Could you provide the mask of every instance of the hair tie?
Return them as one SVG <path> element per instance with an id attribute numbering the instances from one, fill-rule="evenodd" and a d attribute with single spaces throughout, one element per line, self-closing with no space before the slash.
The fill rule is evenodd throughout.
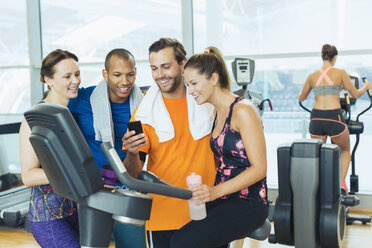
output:
<path id="1" fill-rule="evenodd" d="M 210 49 L 206 49 L 205 48 L 204 53 L 208 53 L 209 54 L 210 53 Z"/>

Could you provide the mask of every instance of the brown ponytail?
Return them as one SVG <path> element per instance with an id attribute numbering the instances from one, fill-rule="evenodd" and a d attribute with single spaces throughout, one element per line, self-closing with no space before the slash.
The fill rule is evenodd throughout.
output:
<path id="1" fill-rule="evenodd" d="M 189 59 L 185 65 L 185 69 L 190 68 L 197 69 L 201 75 L 205 75 L 209 79 L 213 73 L 217 73 L 219 77 L 219 81 L 220 87 L 224 89 L 231 90 L 231 82 L 227 68 L 221 52 L 215 47 L 211 46 L 206 48 L 204 53 L 194 55 Z"/>
<path id="2" fill-rule="evenodd" d="M 335 57 L 334 56 L 338 55 L 338 52 L 336 47 L 328 44 L 324 44 L 326 45 L 323 45 L 322 50 L 322 57 L 323 61 L 329 60 L 327 61 L 333 61 L 331 60 Z"/>

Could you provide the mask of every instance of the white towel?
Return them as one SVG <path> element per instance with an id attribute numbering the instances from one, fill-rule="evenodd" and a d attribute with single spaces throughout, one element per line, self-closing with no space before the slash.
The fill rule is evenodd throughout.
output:
<path id="1" fill-rule="evenodd" d="M 156 133 L 159 138 L 159 142 L 165 142 L 174 138 L 174 128 L 169 114 L 167 110 L 160 90 L 158 85 L 154 84 L 150 88 L 139 106 L 135 116 L 135 120 L 140 120 L 143 124 L 147 124 L 153 127 Z M 210 134 L 213 123 L 213 106 L 207 103 L 202 105 L 198 105 L 193 97 L 187 93 L 187 98 L 189 128 L 194 140 L 200 139 L 209 134 Z"/>
<path id="2" fill-rule="evenodd" d="M 109 97 L 107 82 L 103 79 L 96 87 L 93 91 L 91 95 L 90 100 L 91 105 L 93 114 L 93 125 L 95 133 L 95 140 L 105 142 L 109 141 L 114 147 L 114 139 L 115 141 L 114 133 L 114 129 L 113 125 L 111 107 Z M 143 97 L 142 93 L 138 86 L 134 85 L 130 94 L 129 98 L 130 110 L 131 114 L 140 103 Z"/>
<path id="3" fill-rule="evenodd" d="M 144 97 L 144 96 L 140 88 L 135 84 L 132 89 L 130 94 L 129 101 L 130 107 L 130 111 L 131 115 L 132 115 L 134 111 L 141 102 Z"/>

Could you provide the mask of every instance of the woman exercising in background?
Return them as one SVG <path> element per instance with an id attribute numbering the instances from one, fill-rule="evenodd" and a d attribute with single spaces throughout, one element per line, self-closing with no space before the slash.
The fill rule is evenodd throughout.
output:
<path id="1" fill-rule="evenodd" d="M 325 44 L 322 48 L 322 52 L 323 66 L 318 70 L 310 74 L 304 84 L 299 97 L 300 102 L 304 101 L 312 90 L 314 91 L 315 101 L 311 115 L 309 130 L 311 137 L 321 139 L 325 143 L 329 135 L 332 141 L 339 146 L 341 153 L 341 188 L 344 194 L 348 193 L 347 187 L 345 181 L 351 158 L 350 151 L 350 143 L 349 132 L 342 114 L 339 96 L 343 87 L 350 93 L 353 98 L 358 98 L 366 91 L 372 87 L 371 82 L 366 82 L 362 89 L 356 89 L 345 70 L 334 68 L 338 52 L 335 46 Z"/>

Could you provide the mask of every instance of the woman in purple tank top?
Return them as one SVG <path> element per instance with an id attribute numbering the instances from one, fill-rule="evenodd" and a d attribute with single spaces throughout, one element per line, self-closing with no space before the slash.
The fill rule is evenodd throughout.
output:
<path id="1" fill-rule="evenodd" d="M 53 190 L 49 184 L 48 178 L 42 168 L 29 140 L 31 130 L 24 118 L 20 128 L 20 155 L 22 182 L 31 189 L 29 212 L 30 229 L 35 239 L 41 247 L 64 247 L 69 248 L 76 247 L 80 247 L 79 238 L 79 229 L 76 203 L 57 195 Z M 42 82 L 48 84 L 49 94 L 41 101 L 47 103 L 53 103 L 67 106 L 69 99 L 77 96 L 78 88 L 81 81 L 77 56 L 67 51 L 57 49 L 48 54 L 43 60 L 40 73 Z"/>
<path id="2" fill-rule="evenodd" d="M 184 78 L 185 82 L 188 87 L 188 93 L 192 95 L 198 104 L 211 103 L 215 108 L 215 119 L 211 134 L 210 144 L 218 163 L 216 177 L 214 186 L 202 185 L 192 189 L 193 199 L 199 201 L 199 204 L 207 203 L 207 217 L 199 221 L 191 221 L 174 234 L 172 238 L 171 247 L 227 247 L 228 243 L 234 240 L 244 238 L 249 233 L 263 224 L 268 214 L 268 205 L 266 179 L 267 165 L 265 140 L 260 117 L 254 106 L 249 100 L 239 97 L 231 92 L 231 83 L 225 63 L 219 50 L 214 47 L 208 47 L 203 54 L 197 54 L 191 57 L 185 65 Z"/>

